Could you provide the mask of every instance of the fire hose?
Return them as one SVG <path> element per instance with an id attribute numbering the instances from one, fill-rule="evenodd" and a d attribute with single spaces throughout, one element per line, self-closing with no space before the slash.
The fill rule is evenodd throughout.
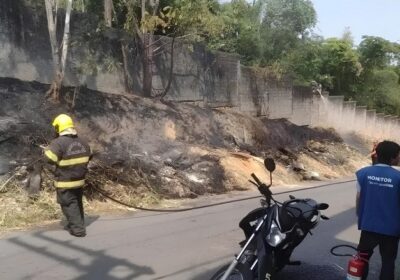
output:
<path id="1" fill-rule="evenodd" d="M 335 256 L 342 257 L 351 257 L 355 254 L 349 254 L 343 253 L 345 254 L 336 253 L 335 250 L 339 248 L 349 248 L 357 252 L 357 248 L 353 246 L 345 244 L 340 244 L 342 245 L 337 245 L 331 248 L 330 253 Z"/>
<path id="2" fill-rule="evenodd" d="M 250 200 L 262 197 L 263 196 L 259 195 L 243 198 L 237 199 L 221 202 L 192 207 L 177 209 L 158 209 L 141 207 L 129 204 L 112 197 L 106 193 L 107 192 L 95 186 L 91 186 L 93 189 L 105 197 L 114 202 L 124 206 L 138 210 L 156 212 L 182 212 L 194 210 L 207 208 L 221 205 L 233 203 L 243 201 Z M 336 184 L 338 183 L 329 183 L 322 185 L 316 186 L 303 189 L 293 190 L 274 193 L 276 195 L 298 192 L 306 190 L 316 189 L 325 187 Z M 354 179 L 351 180 L 344 181 L 340 183 L 354 182 Z"/>

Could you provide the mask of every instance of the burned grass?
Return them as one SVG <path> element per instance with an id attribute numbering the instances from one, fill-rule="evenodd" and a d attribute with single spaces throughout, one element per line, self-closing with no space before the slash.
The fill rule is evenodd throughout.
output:
<path id="1" fill-rule="evenodd" d="M 276 120 L 256 118 L 227 109 L 203 108 L 184 103 L 167 104 L 144 98 L 103 93 L 85 89 L 77 98 L 73 108 L 66 103 L 62 105 L 47 104 L 44 98 L 45 85 L 7 81 L 7 88 L 2 88 L 0 78 L 0 92 L 6 97 L 0 109 L 0 133 L 0 172 L 9 174 L 2 182 L 14 173 L 18 167 L 25 166 L 27 173 L 31 172 L 29 165 L 42 156 L 38 145 L 49 142 L 52 137 L 50 121 L 57 113 L 69 112 L 77 121 L 77 129 L 80 135 L 88 139 L 95 152 L 94 159 L 91 163 L 84 203 L 87 214 L 126 210 L 127 208 L 109 201 L 95 191 L 94 187 L 100 188 L 109 195 L 130 205 L 145 207 L 169 205 L 170 199 L 194 198 L 207 194 L 220 194 L 235 190 L 245 190 L 253 187 L 247 180 L 252 172 L 267 181 L 268 177 L 262 163 L 264 157 L 273 157 L 277 162 L 277 169 L 274 175 L 276 185 L 288 184 L 293 185 L 302 180 L 316 178 L 315 173 L 319 174 L 319 179 L 334 178 L 351 174 L 356 168 L 368 163 L 368 159 L 349 148 L 335 131 L 328 129 L 297 126 L 284 119 Z M 29 174 L 17 176 L 8 182 L 0 196 L 0 230 L 25 227 L 39 223 L 60 219 L 61 215 L 49 174 L 42 171 L 41 191 L 35 198 L 27 187 L 25 180 Z"/>

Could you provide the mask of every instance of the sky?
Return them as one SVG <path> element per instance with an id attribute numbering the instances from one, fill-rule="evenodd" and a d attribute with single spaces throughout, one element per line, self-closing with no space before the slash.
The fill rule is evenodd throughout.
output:
<path id="1" fill-rule="evenodd" d="M 320 34 L 325 37 L 340 37 L 348 26 L 357 45 L 361 40 L 363 35 L 377 36 L 382 37 L 390 41 L 400 43 L 400 0 L 312 0 L 313 4 L 318 16 L 318 23 L 315 29 L 315 33 Z"/>
<path id="2" fill-rule="evenodd" d="M 350 28 L 355 44 L 359 44 L 363 35 L 377 36 L 382 37 L 390 41 L 400 43 L 400 0 L 311 0 L 317 13 L 318 18 L 318 22 L 314 32 L 326 38 L 333 37 L 341 37 L 346 28 Z M 229 0 L 220 0 L 220 2 L 229 2 Z"/>

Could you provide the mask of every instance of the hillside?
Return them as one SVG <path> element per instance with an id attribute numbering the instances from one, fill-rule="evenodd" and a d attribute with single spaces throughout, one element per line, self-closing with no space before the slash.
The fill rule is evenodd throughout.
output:
<path id="1" fill-rule="evenodd" d="M 0 219 L 0 230 L 9 227 L 18 227 L 60 217 L 60 211 L 56 204 L 48 172 L 42 169 L 40 145 L 48 142 L 53 136 L 50 124 L 56 113 L 67 112 L 73 116 L 78 125 L 78 132 L 91 143 L 95 156 L 90 165 L 90 172 L 85 204 L 91 214 L 115 209 L 120 207 L 108 202 L 90 187 L 94 185 L 103 189 L 116 198 L 135 205 L 154 205 L 165 199 L 194 198 L 200 195 L 220 194 L 235 190 L 245 190 L 253 187 L 247 181 L 251 172 L 266 180 L 267 176 L 261 160 L 269 155 L 277 161 L 275 185 L 289 184 L 294 185 L 303 180 L 324 180 L 352 174 L 357 168 L 368 163 L 368 158 L 343 142 L 342 138 L 333 130 L 295 125 L 284 119 L 273 120 L 253 117 L 223 108 L 216 109 L 204 108 L 184 103 L 165 103 L 155 100 L 138 97 L 103 93 L 85 89 L 66 88 L 63 93 L 63 105 L 48 103 L 45 98 L 46 85 L 9 79 L 0 79 L 0 93 L 2 100 L 0 111 L 0 168 L 2 182 L 13 176 L 9 183 L 2 188 L 0 212 L 4 214 Z M 30 174 L 42 174 L 41 194 L 35 194 L 35 185 L 28 180 Z"/>

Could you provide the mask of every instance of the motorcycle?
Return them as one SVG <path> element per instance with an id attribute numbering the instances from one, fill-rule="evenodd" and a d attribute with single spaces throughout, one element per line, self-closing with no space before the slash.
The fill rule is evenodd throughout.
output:
<path id="1" fill-rule="evenodd" d="M 263 163 L 270 174 L 270 183 L 267 185 L 261 182 L 253 172 L 251 175 L 254 180 L 249 180 L 252 184 L 256 186 L 260 192 L 264 197 L 261 201 L 261 208 L 258 208 L 249 213 L 239 224 L 244 231 L 246 239 L 239 243 L 242 248 L 240 252 L 233 260 L 230 265 L 226 265 L 217 271 L 210 280 L 271 280 L 275 279 L 277 273 L 286 265 L 301 265 L 300 261 L 291 261 L 290 258 L 294 249 L 301 243 L 308 234 L 312 235 L 311 230 L 316 227 L 320 220 L 328 220 L 329 218 L 321 214 L 321 210 L 325 210 L 330 206 L 325 203 L 318 203 L 312 199 L 299 199 L 289 194 L 290 199 L 282 203 L 275 200 L 270 189 L 272 182 L 272 173 L 276 167 L 274 160 L 268 157 Z"/>

